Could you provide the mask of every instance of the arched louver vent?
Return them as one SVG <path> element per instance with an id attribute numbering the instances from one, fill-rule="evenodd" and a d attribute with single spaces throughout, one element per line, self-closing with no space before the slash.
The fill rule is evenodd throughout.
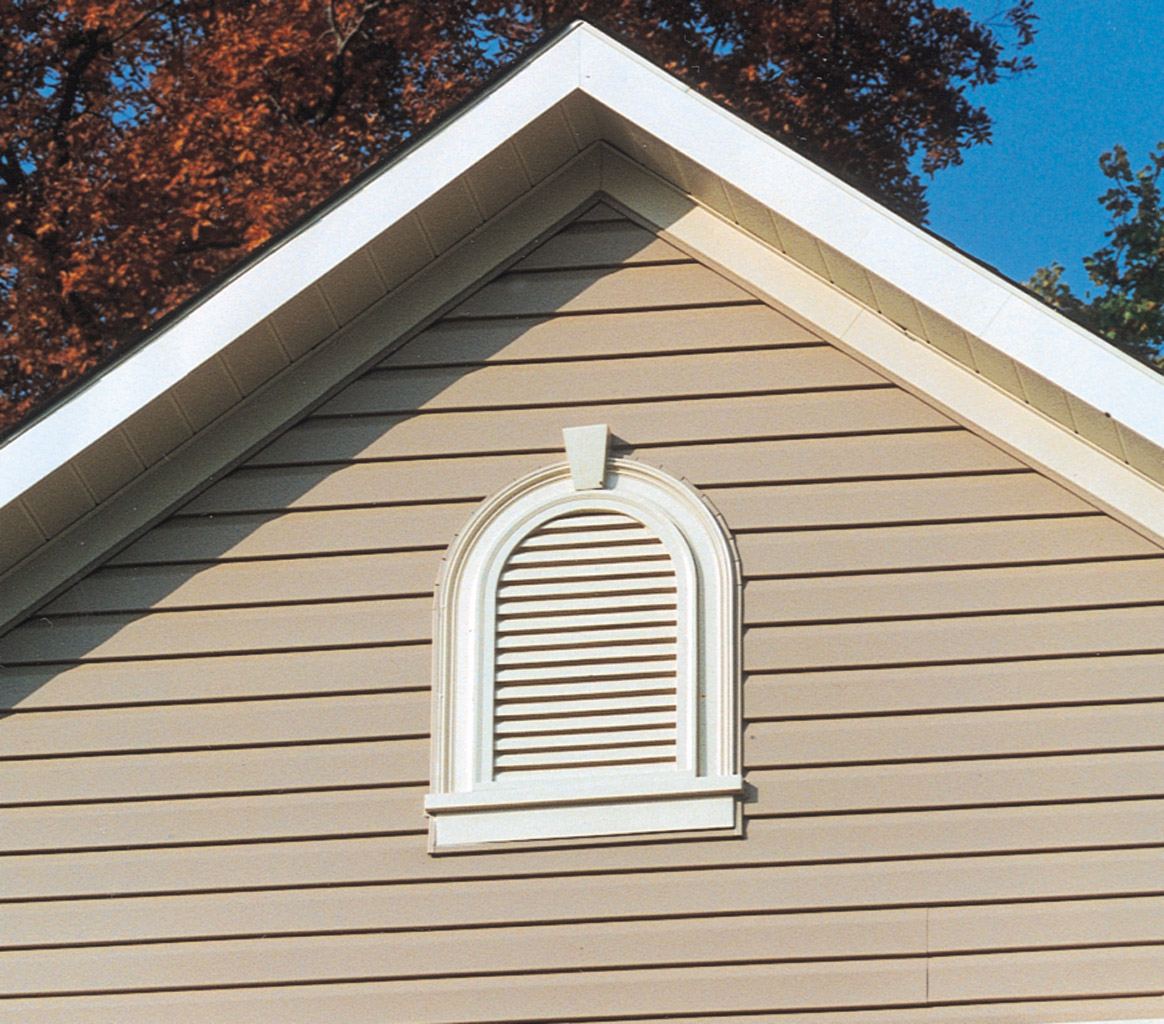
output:
<path id="1" fill-rule="evenodd" d="M 497 584 L 493 758 L 494 777 L 523 773 L 610 769 L 655 768 L 676 762 L 677 710 L 677 590 L 674 564 L 663 543 L 640 522 L 619 512 L 598 511 L 567 514 L 548 520 L 525 537 L 506 559 Z"/>
<path id="2" fill-rule="evenodd" d="M 738 828 L 741 791 L 737 718 L 738 658 L 737 581 L 733 553 L 722 523 L 690 487 L 661 469 L 630 459 L 611 459 L 605 449 L 609 431 L 601 425 L 563 431 L 568 461 L 536 470 L 486 500 L 451 544 L 438 584 L 434 636 L 433 788 L 425 800 L 433 852 L 486 843 Z"/>

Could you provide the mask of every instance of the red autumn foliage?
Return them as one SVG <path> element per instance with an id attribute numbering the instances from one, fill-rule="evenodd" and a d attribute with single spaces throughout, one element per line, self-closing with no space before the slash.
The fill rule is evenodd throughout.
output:
<path id="1" fill-rule="evenodd" d="M 990 116 L 967 99 L 965 89 L 1026 68 L 1030 60 L 1005 54 L 1003 34 L 1022 48 L 1033 36 L 1032 0 L 1013 0 L 994 27 L 974 22 L 964 11 L 929 0 L 588 0 L 567 5 L 548 0 L 113 0 L 0 0 L 0 89 L 0 430 L 9 427 L 245 255 L 471 92 L 482 80 L 556 25 L 583 16 L 629 40 L 648 56 L 914 219 L 926 217 L 922 174 L 958 162 L 964 148 L 990 139 Z"/>

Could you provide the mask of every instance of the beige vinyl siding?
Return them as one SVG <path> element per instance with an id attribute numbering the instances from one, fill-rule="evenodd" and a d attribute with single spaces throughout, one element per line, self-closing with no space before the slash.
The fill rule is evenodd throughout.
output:
<path id="1" fill-rule="evenodd" d="M 662 1020 L 890 1024 L 1011 1024 L 1160 1016 L 1164 969 L 1164 550 L 607 208 L 564 230 L 0 641 L 0 1021 L 515 1021 Z M 616 450 L 682 475 L 706 494 L 734 532 L 744 575 L 744 757 L 751 794 L 743 838 L 676 838 L 430 857 L 421 802 L 428 787 L 432 589 L 445 548 L 482 498 L 523 473 L 562 458 L 560 427 L 608 422 Z"/>
<path id="2" fill-rule="evenodd" d="M 70 898 L 17 902 L 6 908 L 6 940 L 14 947 L 93 943 L 173 940 L 233 934 L 244 937 L 346 930 L 485 929 L 505 925 L 682 917 L 847 911 L 854 914 L 935 904 L 976 904 L 990 909 L 1009 902 L 1159 897 L 1159 859 L 1154 849 L 1102 850 L 1005 853 L 956 859 L 945 856 L 832 863 L 740 864 L 691 870 L 684 865 L 646 871 L 623 868 L 616 873 L 473 878 L 463 864 L 452 878 L 407 883 L 362 879 L 356 884 L 253 889 L 220 889 L 209 893 L 176 892 L 151 898 L 118 896 L 86 901 Z M 774 950 L 768 960 L 786 959 L 794 951 Z M 437 973 L 456 973 L 455 963 L 436 967 Z M 282 844 L 273 844 L 269 856 L 280 861 Z"/>

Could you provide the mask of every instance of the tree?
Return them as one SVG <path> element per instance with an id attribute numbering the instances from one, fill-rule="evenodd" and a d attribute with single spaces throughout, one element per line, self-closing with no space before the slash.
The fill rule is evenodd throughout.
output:
<path id="1" fill-rule="evenodd" d="M 1019 52 L 1033 38 L 1032 0 L 1016 0 L 989 26 L 935 0 L 592 0 L 563 4 L 555 0 L 20 0 L 0 0 L 0 96 L 0 429 L 91 367 L 451 106 L 532 42 L 563 21 L 583 16 L 626 38 L 699 88 L 920 222 L 926 215 L 922 175 L 959 162 L 964 148 L 989 140 L 991 121 L 964 91 L 1031 66 Z"/>
<path id="2" fill-rule="evenodd" d="M 1080 299 L 1061 278 L 1065 268 L 1059 262 L 1038 270 L 1028 284 L 1034 292 L 1086 328 L 1112 341 L 1117 347 L 1156 368 L 1164 370 L 1164 210 L 1161 206 L 1160 178 L 1164 168 L 1164 142 L 1160 142 L 1144 168 L 1134 172 L 1124 147 L 1117 146 L 1099 160 L 1103 174 L 1115 184 L 1098 199 L 1112 217 L 1112 227 L 1104 234 L 1111 242 L 1083 260 L 1084 267 L 1097 292 L 1094 297 L 1090 291 Z"/>

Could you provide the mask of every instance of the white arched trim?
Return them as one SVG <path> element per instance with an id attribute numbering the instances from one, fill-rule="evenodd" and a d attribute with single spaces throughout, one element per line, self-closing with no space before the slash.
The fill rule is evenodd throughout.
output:
<path id="1" fill-rule="evenodd" d="M 579 490 L 567 462 L 533 472 L 487 500 L 453 542 L 443 565 L 435 600 L 432 789 L 426 801 L 432 849 L 477 843 L 734 827 L 742 784 L 739 762 L 739 658 L 738 573 L 730 542 L 720 520 L 692 489 L 660 469 L 627 458 L 608 461 L 600 489 Z M 546 522 L 572 513 L 618 513 L 637 520 L 664 545 L 674 570 L 677 595 L 676 751 L 673 763 L 633 769 L 495 773 L 493 735 L 496 598 L 500 574 L 514 548 Z"/>

